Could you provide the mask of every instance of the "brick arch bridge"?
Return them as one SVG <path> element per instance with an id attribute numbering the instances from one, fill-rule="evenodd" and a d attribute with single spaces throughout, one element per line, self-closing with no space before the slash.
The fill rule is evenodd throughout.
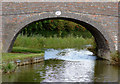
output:
<path id="1" fill-rule="evenodd" d="M 60 2 L 42 2 L 34 3 L 36 2 L 27 3 L 29 2 L 24 3 L 20 2 L 19 3 L 15 2 L 4 2 L 6 3 L 2 3 L 2 39 L 3 49 L 2 47 L 3 52 L 11 52 L 14 42 L 17 36 L 22 29 L 27 25 L 35 21 L 47 19 L 51 19 L 53 18 L 58 19 L 63 19 L 75 22 L 80 24 L 88 29 L 94 37 L 97 45 L 98 50 L 97 52 L 98 56 L 99 56 L 106 59 L 110 59 L 110 53 L 115 51 L 116 49 L 117 51 L 117 43 L 118 25 L 118 3 L 116 2 L 105 2 L 107 3 L 99 2 L 91 2 L 87 3 L 81 2 L 64 2 L 66 3 Z"/>

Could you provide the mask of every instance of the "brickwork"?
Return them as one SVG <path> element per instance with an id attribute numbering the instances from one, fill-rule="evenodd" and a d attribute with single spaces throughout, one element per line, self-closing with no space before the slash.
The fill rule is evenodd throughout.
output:
<path id="1" fill-rule="evenodd" d="M 98 54 L 101 56 L 105 55 L 104 56 L 103 58 L 105 58 L 109 59 L 109 55 L 110 51 L 114 52 L 113 51 L 117 50 L 117 43 L 118 25 L 118 3 L 116 2 L 75 2 L 23 2 L 14 2 L 16 3 L 10 2 L 3 2 L 2 5 L 2 23 L 3 27 L 2 31 L 3 41 L 2 39 L 3 47 L 3 52 L 10 52 L 12 49 L 13 44 L 20 30 L 25 26 L 32 22 L 39 20 L 50 18 L 59 18 L 68 20 L 73 21 L 82 25 L 86 27 L 93 35 L 95 37 L 98 48 Z M 61 14 L 59 15 L 55 15 L 56 11 L 61 11 Z M 105 56 L 106 53 L 106 58 Z"/>

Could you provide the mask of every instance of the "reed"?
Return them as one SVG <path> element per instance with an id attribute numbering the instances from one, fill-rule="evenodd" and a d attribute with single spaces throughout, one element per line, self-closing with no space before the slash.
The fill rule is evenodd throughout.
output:
<path id="1" fill-rule="evenodd" d="M 38 49 L 49 48 L 58 49 L 71 48 L 75 48 L 79 49 L 84 47 L 85 45 L 89 44 L 93 45 L 94 43 L 94 42 L 93 38 L 89 38 L 77 37 L 77 36 L 75 37 L 71 35 L 67 36 L 69 37 L 62 37 L 64 38 L 55 36 L 54 37 L 50 37 L 36 36 L 26 37 L 28 36 L 18 36 L 18 37 L 15 42 L 14 45 L 14 47 L 25 47 L 25 48 Z M 13 51 L 15 51 L 15 50 L 13 47 Z"/>

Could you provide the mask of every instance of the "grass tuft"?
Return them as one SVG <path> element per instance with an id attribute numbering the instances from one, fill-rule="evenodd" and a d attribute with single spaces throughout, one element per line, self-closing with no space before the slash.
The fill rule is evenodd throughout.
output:
<path id="1" fill-rule="evenodd" d="M 9 64 L 5 64 L 2 68 L 5 74 L 6 73 L 10 73 L 15 71 L 16 65 L 17 64 L 11 63 L 7 63 Z"/>

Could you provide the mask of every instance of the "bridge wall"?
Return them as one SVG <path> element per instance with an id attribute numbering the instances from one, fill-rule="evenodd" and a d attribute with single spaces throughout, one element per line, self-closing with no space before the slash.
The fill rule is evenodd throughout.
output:
<path id="1" fill-rule="evenodd" d="M 117 50 L 117 43 L 118 25 L 118 3 L 116 2 L 92 2 L 94 3 L 90 2 L 35 2 L 27 3 L 29 2 L 24 3 L 20 2 L 5 2 L 3 3 L 2 4 L 2 24 L 3 28 L 2 26 L 3 35 L 2 33 L 3 52 L 10 52 L 12 48 L 14 41 L 15 40 L 17 36 L 19 31 L 25 26 L 32 22 L 43 19 L 50 18 L 60 18 L 69 20 L 77 22 L 86 27 L 93 35 L 96 39 L 96 43 L 98 43 L 99 51 L 101 53 L 105 53 L 109 51 L 112 52 L 116 50 Z M 56 11 L 60 11 L 61 13 L 60 15 L 56 15 Z M 109 59 L 109 57 L 107 55 L 105 58 Z M 101 56 L 105 55 L 106 54 L 102 54 Z"/>

